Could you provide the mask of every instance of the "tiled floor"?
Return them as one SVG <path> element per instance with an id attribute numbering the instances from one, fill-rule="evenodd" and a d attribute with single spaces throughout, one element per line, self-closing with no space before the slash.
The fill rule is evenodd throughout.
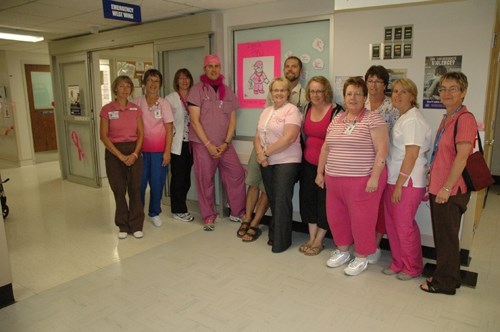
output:
<path id="1" fill-rule="evenodd" d="M 431 295 L 417 289 L 422 278 L 404 282 L 382 274 L 381 270 L 389 263 L 389 252 L 384 252 L 381 261 L 356 278 L 344 276 L 341 269 L 329 269 L 324 265 L 330 250 L 323 251 L 319 256 L 307 257 L 298 252 L 297 247 L 305 238 L 304 234 L 294 234 L 294 246 L 282 254 L 272 254 L 266 243 L 267 230 L 256 243 L 242 243 L 235 235 L 238 225 L 225 219 L 218 222 L 214 232 L 202 232 L 199 217 L 192 223 L 181 223 L 170 218 L 165 207 L 163 228 L 156 228 L 146 221 L 143 239 L 118 240 L 112 219 L 114 204 L 109 188 L 93 189 L 60 180 L 57 162 L 47 162 L 36 166 L 2 170 L 2 176 L 12 178 L 6 186 L 11 214 L 5 221 L 17 303 L 0 310 L 0 331 L 320 331 L 500 331 L 500 231 L 500 191 L 497 187 L 491 191 L 473 244 L 471 270 L 479 273 L 477 289 L 462 287 L 455 296 Z M 330 240 L 326 249 L 333 248 Z"/>

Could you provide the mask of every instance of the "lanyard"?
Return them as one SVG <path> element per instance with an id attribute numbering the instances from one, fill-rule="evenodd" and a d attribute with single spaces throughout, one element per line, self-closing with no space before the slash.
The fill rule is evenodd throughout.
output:
<path id="1" fill-rule="evenodd" d="M 432 166 L 435 156 L 437 152 L 439 143 L 445 130 L 446 126 L 445 122 L 447 115 L 448 114 L 444 114 L 443 117 L 440 127 L 440 129 L 436 137 L 433 149 L 429 163 Z M 462 109 L 463 105 L 461 105 L 450 115 L 452 119 L 455 115 L 457 113 Z"/>
<path id="2" fill-rule="evenodd" d="M 179 93 L 178 94 L 183 105 L 186 113 L 188 113 L 188 104 L 186 99 Z"/>

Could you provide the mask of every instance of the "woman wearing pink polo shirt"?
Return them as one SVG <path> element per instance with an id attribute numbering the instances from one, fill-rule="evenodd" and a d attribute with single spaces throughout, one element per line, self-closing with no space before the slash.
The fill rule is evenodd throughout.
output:
<path id="1" fill-rule="evenodd" d="M 149 219 L 154 226 L 159 227 L 164 223 L 159 216 L 161 212 L 161 202 L 171 155 L 170 153 L 173 139 L 173 114 L 169 103 L 163 98 L 159 97 L 159 90 L 162 85 L 162 73 L 156 69 L 148 69 L 143 76 L 144 95 L 133 101 L 143 110 L 144 138 L 142 149 L 142 154 L 144 162 L 141 181 L 141 202 L 145 205 L 145 194 L 148 184 L 150 188 L 148 214 Z"/>
<path id="2" fill-rule="evenodd" d="M 270 85 L 270 89 L 273 105 L 264 109 L 259 119 L 254 144 L 258 163 L 260 164 L 263 181 L 270 204 L 272 216 L 269 228 L 269 240 L 268 244 L 272 245 L 272 252 L 277 253 L 285 251 L 292 244 L 292 214 L 293 210 L 292 201 L 294 186 L 297 179 L 302 153 L 299 137 L 302 119 L 299 109 L 288 101 L 291 91 L 291 83 L 285 78 L 275 78 Z M 246 234 L 253 234 L 256 239 L 260 234 L 260 229 L 250 227 Z"/>
<path id="3" fill-rule="evenodd" d="M 477 124 L 472 113 L 468 112 L 467 107 L 462 104 L 467 92 L 468 83 L 466 75 L 459 72 L 450 72 L 443 75 L 440 80 L 439 94 L 441 102 L 446 107 L 446 112 L 438 129 L 431 158 L 430 179 L 429 187 L 431 215 L 436 256 L 436 268 L 433 273 L 420 287 L 424 292 L 454 295 L 461 283 L 460 274 L 460 256 L 459 233 L 462 215 L 466 210 L 470 195 L 462 175 L 469 155 L 472 153 L 477 131 Z M 457 128 L 456 137 L 454 131 L 457 122 Z"/>
<path id="4" fill-rule="evenodd" d="M 105 155 L 106 172 L 110 186 L 113 192 L 116 204 L 115 223 L 119 228 L 118 239 L 125 239 L 129 233 L 136 238 L 143 238 L 144 213 L 140 195 L 140 184 L 143 160 L 140 154 L 143 140 L 143 129 L 142 112 L 138 105 L 127 101 L 132 92 L 134 87 L 132 80 L 127 76 L 123 75 L 117 77 L 112 83 L 112 91 L 116 97 L 114 101 L 104 105 L 100 113 L 100 138 L 106 148 Z M 128 203 L 126 197 L 128 194 Z"/>

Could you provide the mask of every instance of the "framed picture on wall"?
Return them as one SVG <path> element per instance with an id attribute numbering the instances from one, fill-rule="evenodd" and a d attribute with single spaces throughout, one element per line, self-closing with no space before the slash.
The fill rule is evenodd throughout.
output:
<path id="1" fill-rule="evenodd" d="M 411 58 L 412 56 L 412 43 L 405 43 L 403 46 L 403 57 L 406 58 Z"/>
<path id="2" fill-rule="evenodd" d="M 411 40 L 413 37 L 413 26 L 405 26 L 404 29 L 404 39 L 407 40 Z"/>
<path id="3" fill-rule="evenodd" d="M 395 27 L 394 30 L 394 40 L 401 40 L 403 35 L 403 29 L 400 25 L 399 27 Z"/>
<path id="4" fill-rule="evenodd" d="M 393 37 L 393 28 L 391 27 L 385 27 L 384 30 L 384 41 L 392 41 Z"/>
<path id="5" fill-rule="evenodd" d="M 241 107 L 254 108 L 261 108 L 265 105 L 270 83 L 274 77 L 280 76 L 281 69 L 280 67 L 281 61 L 280 57 L 281 51 L 281 40 L 267 40 L 261 41 L 242 43 L 237 45 L 237 94 L 239 101 Z"/>
<path id="6" fill-rule="evenodd" d="M 393 47 L 393 58 L 401 58 L 402 54 L 402 45 L 400 44 L 394 44 Z"/>
<path id="7" fill-rule="evenodd" d="M 383 49 L 384 53 L 383 54 L 383 59 L 392 59 L 392 43 L 390 44 L 384 44 Z"/>
<path id="8" fill-rule="evenodd" d="M 380 59 L 380 44 L 370 44 L 370 51 L 369 55 L 371 60 L 376 60 Z"/>

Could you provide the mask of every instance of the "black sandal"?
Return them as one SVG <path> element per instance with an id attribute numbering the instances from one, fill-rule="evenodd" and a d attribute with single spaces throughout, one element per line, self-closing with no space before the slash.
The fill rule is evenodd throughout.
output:
<path id="1" fill-rule="evenodd" d="M 427 289 L 422 287 L 424 285 L 420 285 L 420 289 L 425 292 L 436 294 L 454 295 L 456 294 L 456 290 L 455 289 L 451 290 L 447 290 L 438 288 L 434 286 L 433 286 L 431 282 L 426 281 Z"/>
<path id="2" fill-rule="evenodd" d="M 238 238 L 242 238 L 247 232 L 250 227 L 250 222 L 242 222 L 240 227 L 239 228 L 237 232 L 237 236 Z"/>
<path id="3" fill-rule="evenodd" d="M 255 241 L 259 238 L 262 233 L 261 229 L 258 227 L 249 227 L 245 235 L 249 236 L 250 238 L 248 239 L 242 238 L 242 241 L 245 242 L 251 242 Z M 249 233 L 250 230 L 254 232 L 253 233 Z"/>

